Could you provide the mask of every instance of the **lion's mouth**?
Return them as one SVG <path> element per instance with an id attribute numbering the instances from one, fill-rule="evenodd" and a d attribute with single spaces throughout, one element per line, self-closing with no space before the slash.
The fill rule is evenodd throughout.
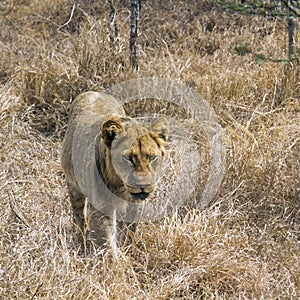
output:
<path id="1" fill-rule="evenodd" d="M 138 193 L 130 193 L 133 200 L 139 202 L 137 201 L 142 201 L 147 199 L 150 193 L 144 192 L 140 192 Z"/>

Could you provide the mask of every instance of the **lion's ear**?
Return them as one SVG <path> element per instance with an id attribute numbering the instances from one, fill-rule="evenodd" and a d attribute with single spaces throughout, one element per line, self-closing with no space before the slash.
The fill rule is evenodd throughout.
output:
<path id="1" fill-rule="evenodd" d="M 113 115 L 109 116 L 105 119 L 104 120 L 102 124 L 102 138 L 105 144 L 109 147 L 111 146 L 112 142 L 116 136 L 117 135 L 123 130 L 123 126 L 125 121 L 128 121 L 128 119 L 117 115 Z"/>
<path id="2" fill-rule="evenodd" d="M 169 132 L 169 126 L 168 122 L 166 118 L 160 117 L 161 118 L 156 118 L 152 123 L 152 131 L 158 135 L 159 137 L 165 141 L 167 141 Z"/>

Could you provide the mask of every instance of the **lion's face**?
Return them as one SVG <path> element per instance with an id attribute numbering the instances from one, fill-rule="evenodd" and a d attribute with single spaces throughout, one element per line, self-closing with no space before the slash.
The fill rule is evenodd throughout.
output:
<path id="1" fill-rule="evenodd" d="M 155 184 L 160 176 L 162 171 L 163 163 L 165 155 L 164 144 L 166 142 L 168 133 L 168 124 L 165 118 L 157 118 L 151 125 L 147 125 L 128 118 L 124 118 L 112 116 L 104 121 L 102 128 L 102 137 L 110 152 L 111 165 L 115 174 L 118 176 L 122 183 L 122 193 L 128 201 L 138 202 L 144 200 L 155 190 Z"/>

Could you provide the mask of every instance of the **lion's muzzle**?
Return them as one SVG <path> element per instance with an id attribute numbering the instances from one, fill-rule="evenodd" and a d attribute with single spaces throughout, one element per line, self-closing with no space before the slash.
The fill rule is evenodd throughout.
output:
<path id="1" fill-rule="evenodd" d="M 143 191 L 139 193 L 130 193 L 131 196 L 134 201 L 142 201 L 147 199 L 150 193 L 147 193 Z"/>
<path id="2" fill-rule="evenodd" d="M 132 201 L 136 202 L 137 201 L 143 201 L 147 199 L 150 194 L 150 193 L 154 191 L 154 185 L 148 184 L 135 184 L 135 186 L 127 186 L 127 191 L 130 195 Z"/>

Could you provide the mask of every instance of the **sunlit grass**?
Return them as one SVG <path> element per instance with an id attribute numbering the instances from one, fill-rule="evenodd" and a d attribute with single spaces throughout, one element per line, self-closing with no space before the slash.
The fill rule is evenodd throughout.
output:
<path id="1" fill-rule="evenodd" d="M 298 62 L 274 62 L 287 58 L 287 43 L 286 24 L 284 20 L 236 14 L 220 10 L 209 1 L 153 1 L 144 1 L 140 17 L 139 56 L 139 73 L 130 69 L 128 48 L 129 12 L 123 0 L 116 3 L 120 35 L 113 50 L 110 46 L 108 31 L 108 6 L 105 1 L 81 1 L 69 23 L 63 27 L 70 17 L 74 1 L 53 0 L 47 1 L 22 0 L 7 6 L 0 19 L 1 28 L 0 43 L 0 187 L 1 206 L 0 231 L 0 297 L 6 299 L 224 299 L 296 299 L 300 298 L 299 199 L 300 178 L 299 171 L 300 135 L 299 124 L 300 75 Z M 102 249 L 90 247 L 87 257 L 81 252 L 78 236 L 74 229 L 66 188 L 60 165 L 61 138 L 64 134 L 70 102 L 78 93 L 88 90 L 102 90 L 116 83 L 129 79 L 148 76 L 170 78 L 192 87 L 201 94 L 214 109 L 225 132 L 227 155 L 226 175 L 218 197 L 209 207 L 201 211 L 182 209 L 176 214 L 152 224 L 142 224 L 118 261 L 111 262 Z M 259 53 L 270 59 L 258 62 L 254 53 Z M 241 53 L 241 45 L 247 45 L 248 51 Z M 297 31 L 296 44 L 300 41 Z"/>

